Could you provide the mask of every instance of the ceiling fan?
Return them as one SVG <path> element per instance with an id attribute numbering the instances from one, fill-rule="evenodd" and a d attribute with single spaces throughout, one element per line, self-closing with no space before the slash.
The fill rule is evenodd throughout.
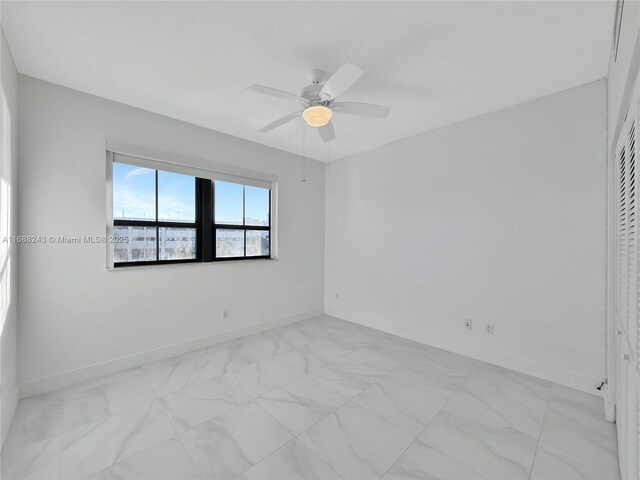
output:
<path id="1" fill-rule="evenodd" d="M 317 127 L 321 138 L 325 142 L 329 142 L 335 139 L 335 133 L 331 120 L 333 112 L 366 117 L 381 118 L 386 118 L 390 111 L 389 107 L 374 104 L 354 102 L 335 102 L 336 97 L 348 89 L 363 75 L 364 71 L 356 66 L 346 63 L 335 72 L 326 82 L 322 83 L 327 74 L 322 70 L 314 69 L 309 72 L 309 79 L 312 83 L 302 89 L 300 95 L 260 85 L 251 85 L 246 89 L 260 93 L 297 102 L 301 108 L 269 124 L 258 131 L 263 132 L 268 132 L 296 118 L 301 114 L 306 122 L 311 126 Z"/>

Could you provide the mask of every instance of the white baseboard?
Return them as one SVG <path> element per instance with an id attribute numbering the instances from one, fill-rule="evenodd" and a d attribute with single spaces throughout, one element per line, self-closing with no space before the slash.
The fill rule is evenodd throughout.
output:
<path id="1" fill-rule="evenodd" d="M 19 391 L 22 398 L 53 391 L 104 376 L 133 368 L 184 353 L 274 328 L 323 314 L 323 309 L 318 308 L 279 318 L 217 333 L 209 336 L 201 337 L 135 354 L 42 377 L 20 383 Z"/>
<path id="2" fill-rule="evenodd" d="M 456 353 L 498 366 L 536 377 L 598 396 L 602 396 L 595 388 L 593 380 L 585 376 L 551 366 L 516 357 L 492 350 L 441 337 L 434 336 L 424 332 L 411 329 L 385 321 L 372 319 L 356 314 L 335 309 L 325 309 L 325 314 L 417 342 Z"/>

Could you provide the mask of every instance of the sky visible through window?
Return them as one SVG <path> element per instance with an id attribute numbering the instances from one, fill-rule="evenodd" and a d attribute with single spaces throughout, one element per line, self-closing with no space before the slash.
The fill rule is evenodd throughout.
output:
<path id="1" fill-rule="evenodd" d="M 243 185 L 233 183 L 218 181 L 214 181 L 214 191 L 215 197 L 214 201 L 215 209 L 214 219 L 215 223 L 224 224 L 243 225 Z"/>
<path id="2" fill-rule="evenodd" d="M 269 190 L 267 189 L 249 186 L 245 186 L 245 225 L 262 225 L 267 226 L 269 223 Z"/>
<path id="3" fill-rule="evenodd" d="M 155 170 L 118 163 L 113 163 L 113 217 L 118 219 L 155 220 Z"/>
<path id="4" fill-rule="evenodd" d="M 246 225 L 262 225 L 267 226 L 269 223 L 269 190 L 263 188 L 248 186 L 227 182 L 219 181 L 214 181 L 215 195 L 215 222 L 219 224 L 224 224 L 243 225 L 243 190 L 244 188 L 245 204 L 244 206 L 245 212 Z"/>
<path id="5" fill-rule="evenodd" d="M 158 212 L 159 220 L 164 221 L 177 221 L 196 222 L 195 205 L 195 177 L 163 171 L 158 171 Z"/>
<path id="6" fill-rule="evenodd" d="M 155 171 L 156 170 L 113 162 L 113 183 L 114 187 L 113 204 L 113 215 L 115 219 L 129 219 L 155 221 Z M 158 215 L 160 221 L 172 221 L 195 222 L 195 177 L 170 172 L 158 171 Z"/>
<path id="7" fill-rule="evenodd" d="M 114 162 L 113 167 L 113 219 L 125 219 L 155 221 L 155 170 L 121 163 Z M 268 189 L 215 180 L 215 222 L 220 224 L 243 225 L 243 194 L 244 202 L 245 224 L 267 226 L 269 222 L 269 193 Z M 158 216 L 160 221 L 170 221 L 195 222 L 195 177 L 158 170 Z"/>

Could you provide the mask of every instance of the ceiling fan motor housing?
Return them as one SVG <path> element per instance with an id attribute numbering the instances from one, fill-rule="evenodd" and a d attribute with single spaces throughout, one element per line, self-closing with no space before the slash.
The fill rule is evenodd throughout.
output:
<path id="1" fill-rule="evenodd" d="M 328 106 L 333 102 L 329 100 L 322 100 L 319 95 L 324 85 L 322 84 L 312 84 L 303 88 L 301 92 L 300 96 L 309 102 L 310 105 L 319 105 Z"/>

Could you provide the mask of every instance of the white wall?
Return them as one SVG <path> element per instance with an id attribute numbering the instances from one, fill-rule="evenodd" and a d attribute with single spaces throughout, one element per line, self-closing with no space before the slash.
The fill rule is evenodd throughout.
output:
<path id="1" fill-rule="evenodd" d="M 605 284 L 605 81 L 600 81 L 384 146 L 334 163 L 327 170 L 325 304 L 326 313 L 595 393 L 604 374 Z M 474 320 L 472 331 L 462 328 L 465 317 Z M 484 334 L 485 323 L 494 323 L 494 335 Z"/>
<path id="2" fill-rule="evenodd" d="M 106 271 L 104 245 L 25 245 L 20 247 L 19 305 L 20 309 L 19 353 L 21 395 L 28 395 L 193 348 L 238 335 L 321 313 L 323 306 L 324 232 L 324 164 L 307 160 L 307 183 L 300 182 L 302 166 L 300 157 L 206 129 L 20 75 L 19 206 L 21 235 L 104 235 L 105 226 L 105 141 L 110 140 L 203 159 L 193 167 L 207 168 L 207 160 L 222 162 L 279 176 L 278 260 L 127 268 Z M 229 308 L 229 320 L 222 321 L 222 308 Z M 210 337 L 231 330 L 236 332 Z"/>
<path id="3" fill-rule="evenodd" d="M 17 155 L 18 77 L 13 59 L 5 38 L 4 32 L 0 30 L 0 165 L 0 377 L 0 429 L 1 443 L 3 444 L 11 422 L 18 400 L 17 315 L 17 270 L 16 266 L 17 252 L 15 245 L 1 242 L 7 235 L 15 235 L 17 223 L 16 193 L 17 165 Z"/>

